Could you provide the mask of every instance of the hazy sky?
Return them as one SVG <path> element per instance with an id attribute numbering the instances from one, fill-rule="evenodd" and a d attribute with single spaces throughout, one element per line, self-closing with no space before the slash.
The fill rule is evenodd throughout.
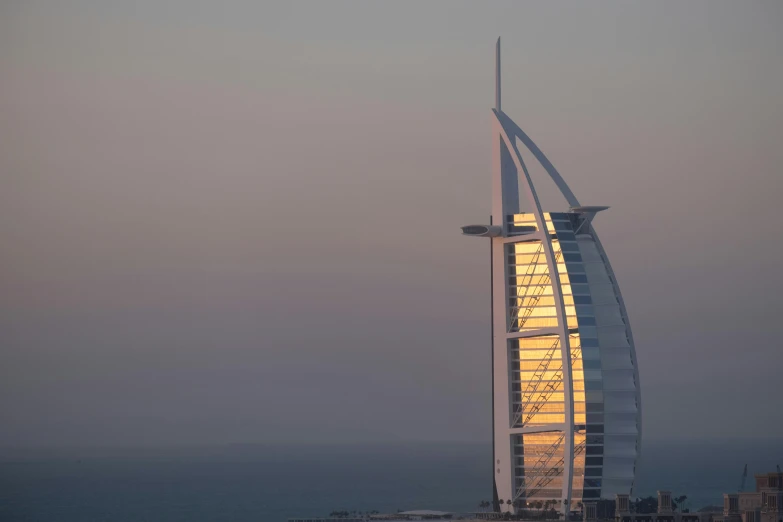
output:
<path id="1" fill-rule="evenodd" d="M 490 134 L 495 38 L 503 36 L 504 110 L 526 130 L 559 169 L 583 204 L 611 205 L 595 221 L 624 293 L 638 348 L 646 439 L 769 436 L 783 429 L 780 396 L 783 349 L 780 332 L 783 287 L 780 202 L 783 191 L 783 6 L 781 2 L 532 3 L 384 2 L 5 1 L 0 12 L 0 444 L 124 444 L 390 440 L 489 440 L 489 345 L 488 244 L 460 236 L 459 225 L 485 221 L 490 211 Z M 565 204 L 544 190 L 547 209 L 564 210 Z"/>

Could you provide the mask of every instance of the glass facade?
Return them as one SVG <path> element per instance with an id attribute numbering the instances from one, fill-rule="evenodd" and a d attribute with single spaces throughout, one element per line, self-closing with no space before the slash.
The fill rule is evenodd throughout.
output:
<path id="1" fill-rule="evenodd" d="M 603 400 L 599 344 L 590 288 L 575 232 L 583 223 L 581 215 L 572 213 L 544 214 L 547 232 L 551 241 L 564 308 L 569 337 L 571 384 L 570 393 L 566 390 L 560 337 L 556 334 L 538 335 L 509 340 L 511 428 L 538 428 L 545 431 L 512 435 L 515 499 L 518 505 L 535 506 L 543 502 L 562 499 L 566 449 L 565 429 L 573 424 L 574 461 L 571 475 L 572 505 L 586 498 L 600 498 L 603 457 Z M 534 333 L 536 329 L 559 327 L 553 283 L 541 239 L 509 243 L 506 247 L 508 282 L 507 332 Z M 524 235 L 537 231 L 535 216 L 531 213 L 509 216 L 506 233 L 511 236 Z M 572 420 L 566 418 L 566 403 L 573 399 Z"/>

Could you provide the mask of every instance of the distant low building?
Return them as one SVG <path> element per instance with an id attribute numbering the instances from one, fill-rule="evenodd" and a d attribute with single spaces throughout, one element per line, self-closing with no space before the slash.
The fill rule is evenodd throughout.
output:
<path id="1" fill-rule="evenodd" d="M 764 474 L 755 475 L 756 487 L 754 492 L 724 493 L 724 506 L 723 513 L 713 517 L 713 522 L 783 522 L 783 472 L 772 472 Z"/>
<path id="2" fill-rule="evenodd" d="M 317 517 L 313 518 L 292 518 L 288 519 L 288 522 L 366 522 L 368 518 L 362 517 L 350 517 L 346 518 L 334 517 Z"/>
<path id="3" fill-rule="evenodd" d="M 711 509 L 703 510 L 695 513 L 674 511 L 670 491 L 658 491 L 658 506 L 657 513 L 632 513 L 629 494 L 617 494 L 613 517 L 607 516 L 605 506 L 600 506 L 598 502 L 583 502 L 583 522 L 596 522 L 600 520 L 613 520 L 617 522 L 783 522 L 783 473 L 777 472 L 755 475 L 756 487 L 754 492 L 724 493 L 724 504 L 722 512 Z"/>
<path id="4" fill-rule="evenodd" d="M 399 520 L 408 521 L 431 520 L 447 520 L 453 518 L 453 513 L 449 512 L 432 510 L 409 510 L 387 515 L 379 514 L 370 516 L 371 520 Z"/>
<path id="5" fill-rule="evenodd" d="M 337 517 L 305 518 L 294 518 L 288 519 L 288 522 L 390 522 L 403 522 L 414 521 L 437 520 L 449 520 L 455 515 L 450 512 L 430 510 L 412 510 L 388 514 L 373 514 L 364 516 L 347 518 Z"/>
<path id="6" fill-rule="evenodd" d="M 671 491 L 658 491 L 658 506 L 657 513 L 632 513 L 629 494 L 617 494 L 614 512 L 614 522 L 712 522 L 712 513 L 701 513 L 679 512 L 674 511 L 672 501 Z M 583 502 L 583 518 L 585 522 L 595 522 L 599 520 L 606 520 L 604 513 L 599 512 L 599 502 Z"/>

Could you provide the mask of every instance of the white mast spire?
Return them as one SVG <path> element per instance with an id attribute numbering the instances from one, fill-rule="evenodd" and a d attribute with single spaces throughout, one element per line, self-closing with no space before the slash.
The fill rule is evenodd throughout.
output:
<path id="1" fill-rule="evenodd" d="M 502 112 L 501 105 L 501 57 L 500 38 L 499 36 L 496 45 L 496 87 L 496 105 L 495 107 L 498 112 Z"/>

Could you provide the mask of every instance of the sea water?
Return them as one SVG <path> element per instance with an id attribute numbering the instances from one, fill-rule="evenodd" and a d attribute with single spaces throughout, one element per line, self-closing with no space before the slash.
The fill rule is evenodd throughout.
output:
<path id="1" fill-rule="evenodd" d="M 292 517 L 323 516 L 334 510 L 395 512 L 399 509 L 431 509 L 453 511 L 476 511 L 482 500 L 491 500 L 491 447 L 487 444 L 413 444 L 321 446 L 285 446 L 239 445 L 215 447 L 123 449 L 5 450 L 0 457 L 0 522 L 232 522 L 283 521 Z M 688 442 L 644 442 L 635 495 L 654 495 L 657 489 L 670 489 L 675 496 L 688 495 L 687 508 L 696 509 L 708 504 L 722 505 L 722 493 L 737 490 L 745 462 L 750 469 L 746 489 L 753 489 L 753 473 L 773 471 L 777 463 L 783 462 L 783 441 L 775 440 L 758 441 Z"/>

